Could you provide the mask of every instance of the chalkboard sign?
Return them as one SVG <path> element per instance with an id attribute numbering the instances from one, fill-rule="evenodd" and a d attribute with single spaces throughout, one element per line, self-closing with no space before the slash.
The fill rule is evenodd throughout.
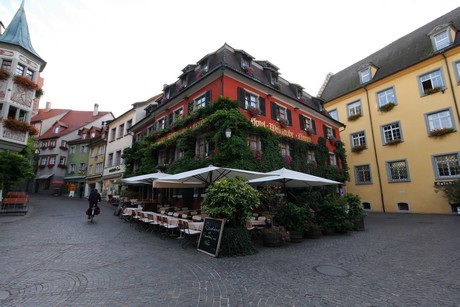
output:
<path id="1" fill-rule="evenodd" d="M 220 245 L 223 230 L 224 226 L 224 220 L 222 219 L 205 218 L 202 231 L 198 243 L 197 250 L 207 254 L 214 257 L 217 257 Z"/>

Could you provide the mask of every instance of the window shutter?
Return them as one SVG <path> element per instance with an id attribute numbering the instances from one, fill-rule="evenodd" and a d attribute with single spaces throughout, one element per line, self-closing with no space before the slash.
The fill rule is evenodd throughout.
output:
<path id="1" fill-rule="evenodd" d="M 311 122 L 311 127 L 314 135 L 315 133 L 316 135 L 316 127 L 315 120 L 312 119 Z"/>
<path id="2" fill-rule="evenodd" d="M 292 126 L 292 117 L 291 110 L 287 109 L 286 108 L 287 112 L 287 118 L 289 126 Z"/>
<path id="3" fill-rule="evenodd" d="M 173 113 L 169 114 L 168 117 L 167 126 L 171 126 L 173 123 Z"/>
<path id="4" fill-rule="evenodd" d="M 334 137 L 336 137 L 336 133 L 335 129 L 332 129 L 332 133 Z"/>
<path id="5" fill-rule="evenodd" d="M 244 109 L 245 107 L 245 93 L 246 91 L 242 88 L 238 87 L 237 89 L 238 93 L 237 92 L 238 98 L 238 99 L 240 102 L 240 107 Z"/>
<path id="6" fill-rule="evenodd" d="M 259 103 L 260 115 L 265 116 L 266 114 L 266 107 L 265 98 L 259 96 Z"/>
<path id="7" fill-rule="evenodd" d="M 271 118 L 275 120 L 277 119 L 276 116 L 276 107 L 277 107 L 275 103 L 274 102 L 270 102 L 271 108 Z"/>
<path id="8" fill-rule="evenodd" d="M 305 128 L 304 116 L 303 115 L 299 115 L 300 128 L 301 130 L 305 130 L 306 126 Z"/>
<path id="9" fill-rule="evenodd" d="M 323 126 L 323 134 L 326 139 L 327 137 L 327 128 L 324 124 Z"/>
<path id="10" fill-rule="evenodd" d="M 211 92 L 210 90 L 206 92 L 205 95 L 205 106 L 209 105 L 211 101 Z"/>
<path id="11" fill-rule="evenodd" d="M 188 105 L 188 115 L 189 115 L 193 112 L 194 106 L 194 100 L 193 100 L 189 102 Z"/>

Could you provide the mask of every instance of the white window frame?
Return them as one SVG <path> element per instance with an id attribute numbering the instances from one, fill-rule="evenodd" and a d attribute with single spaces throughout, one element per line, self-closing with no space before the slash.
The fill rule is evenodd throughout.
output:
<path id="1" fill-rule="evenodd" d="M 184 114 L 184 108 L 182 107 L 179 108 L 173 111 L 173 122 L 177 122 L 176 121 L 183 118 Z"/>
<path id="2" fill-rule="evenodd" d="M 432 156 L 432 161 L 435 179 L 460 179 L 460 152 L 451 152 L 453 153 L 440 154 Z M 444 171 L 449 174 L 445 175 L 440 173 L 440 168 L 442 162 Z"/>
<path id="3" fill-rule="evenodd" d="M 203 137 L 198 137 L 196 140 L 196 144 L 195 155 L 198 157 L 203 158 L 208 156 L 209 146 L 209 144 L 207 140 Z"/>
<path id="4" fill-rule="evenodd" d="M 450 107 L 447 109 L 437 110 L 437 111 L 424 114 L 425 118 L 427 132 L 429 135 L 431 131 L 448 128 L 456 129 L 454 121 L 453 113 Z"/>
<path id="5" fill-rule="evenodd" d="M 280 121 L 281 119 L 288 120 L 287 113 L 287 108 L 278 104 L 274 104 L 276 105 L 276 117 L 277 121 Z"/>
<path id="6" fill-rule="evenodd" d="M 337 121 L 338 121 L 338 113 L 337 109 L 333 109 L 333 110 L 328 111 L 329 115 L 334 119 Z"/>
<path id="7" fill-rule="evenodd" d="M 307 150 L 306 153 L 306 158 L 308 163 L 314 162 L 316 161 L 315 154 L 313 150 Z"/>
<path id="8" fill-rule="evenodd" d="M 206 106 L 206 93 L 203 94 L 194 99 L 194 106 L 193 111 L 198 110 L 196 109 L 202 108 Z"/>
<path id="9" fill-rule="evenodd" d="M 454 61 L 454 70 L 456 78 L 457 84 L 459 87 L 460 85 L 460 61 L 456 61 L 455 63 Z"/>
<path id="10" fill-rule="evenodd" d="M 116 129 L 117 131 L 116 127 L 114 128 L 112 128 L 111 131 L 110 141 L 114 141 L 116 138 Z"/>
<path id="11" fill-rule="evenodd" d="M 75 173 L 76 169 L 76 165 L 75 163 L 71 163 L 69 166 L 69 173 Z"/>
<path id="12" fill-rule="evenodd" d="M 65 165 L 66 163 L 66 158 L 68 157 L 64 156 L 60 156 L 59 161 L 59 165 Z"/>
<path id="13" fill-rule="evenodd" d="M 438 88 L 445 89 L 445 83 L 442 70 L 443 69 L 439 68 L 423 74 L 418 76 L 418 83 L 420 91 L 421 96 L 427 96 L 426 91 L 430 90 L 431 89 Z"/>
<path id="14" fill-rule="evenodd" d="M 367 146 L 366 137 L 365 131 L 363 130 L 364 131 L 360 131 L 350 134 L 350 140 L 351 148 L 353 148 L 361 146 Z"/>
<path id="15" fill-rule="evenodd" d="M 355 184 L 359 185 L 366 184 L 372 184 L 372 179 L 371 168 L 369 164 L 365 164 L 363 165 L 358 165 L 354 166 L 355 182 Z"/>
<path id="16" fill-rule="evenodd" d="M 360 71 L 359 70 L 360 83 L 363 84 L 368 82 L 371 81 L 372 78 L 371 71 L 370 67 L 367 67 L 367 68 Z"/>
<path id="17" fill-rule="evenodd" d="M 289 144 L 284 142 L 280 142 L 280 149 L 281 155 L 283 158 L 287 157 L 291 157 L 290 154 L 290 148 Z"/>
<path id="18" fill-rule="evenodd" d="M 377 93 L 377 98 L 378 106 L 379 108 L 384 106 L 390 103 L 397 104 L 395 91 L 394 87 L 391 87 L 378 92 Z"/>
<path id="19" fill-rule="evenodd" d="M 332 152 L 329 152 L 329 165 L 333 166 L 337 166 L 337 161 L 336 154 Z"/>
<path id="20" fill-rule="evenodd" d="M 261 152 L 261 141 L 259 136 L 253 134 L 249 134 L 247 139 L 248 143 L 248 146 L 251 151 L 255 153 L 256 152 Z"/>
<path id="21" fill-rule="evenodd" d="M 80 162 L 79 167 L 79 171 L 82 172 L 86 171 L 87 167 L 87 166 L 86 162 Z"/>
<path id="22" fill-rule="evenodd" d="M 245 110 L 247 110 L 252 107 L 252 108 L 259 109 L 258 100 L 259 102 L 259 96 L 253 93 L 246 90 L 245 89 L 244 98 L 244 106 Z"/>
<path id="23" fill-rule="evenodd" d="M 363 114 L 362 109 L 362 104 L 361 100 L 357 100 L 347 104 L 347 111 L 348 117 L 356 115 L 361 115 Z"/>
<path id="24" fill-rule="evenodd" d="M 451 39 L 449 31 L 449 29 L 445 29 L 445 30 L 434 35 L 433 36 L 433 40 L 436 50 L 440 50 L 445 48 L 449 46 L 451 43 Z"/>
<path id="25" fill-rule="evenodd" d="M 113 165 L 114 157 L 114 153 L 112 153 L 114 152 L 110 153 L 107 155 L 107 159 L 106 166 L 108 167 L 112 167 Z"/>
<path id="26" fill-rule="evenodd" d="M 403 136 L 402 132 L 401 123 L 398 121 L 390 123 L 381 126 L 381 132 L 382 140 L 384 145 L 390 142 L 399 140 L 403 142 Z"/>

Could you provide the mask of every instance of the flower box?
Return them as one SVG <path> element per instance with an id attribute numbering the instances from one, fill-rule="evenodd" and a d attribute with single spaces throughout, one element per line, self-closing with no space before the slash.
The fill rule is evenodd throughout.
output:
<path id="1" fill-rule="evenodd" d="M 439 137 L 456 131 L 452 128 L 441 128 L 443 129 L 438 129 L 430 131 L 429 136 L 432 137 Z"/>
<path id="2" fill-rule="evenodd" d="M 366 145 L 364 144 L 356 146 L 355 146 L 351 148 L 352 153 L 353 152 L 357 152 L 358 153 L 364 150 L 365 148 L 366 150 Z"/>
<path id="3" fill-rule="evenodd" d="M 47 167 L 49 168 L 53 168 L 54 166 L 54 164 L 48 164 Z"/>
<path id="4" fill-rule="evenodd" d="M 253 76 L 253 72 L 252 68 L 245 66 L 244 68 L 243 66 L 243 71 L 248 75 L 252 77 Z"/>
<path id="5" fill-rule="evenodd" d="M 338 141 L 337 140 L 335 137 L 331 136 L 329 136 L 328 139 L 330 141 L 331 145 L 336 145 L 334 144 Z"/>
<path id="6" fill-rule="evenodd" d="M 10 77 L 10 73 L 9 72 L 5 70 L 0 68 L 0 81 L 2 81 L 6 80 Z"/>
<path id="7" fill-rule="evenodd" d="M 356 120 L 362 116 L 361 114 L 353 114 L 355 115 L 350 115 L 348 118 L 349 121 L 353 121 Z"/>
<path id="8" fill-rule="evenodd" d="M 383 112 L 387 112 L 393 109 L 396 105 L 395 103 L 391 102 L 388 103 L 384 105 L 379 107 L 379 111 Z"/>
<path id="9" fill-rule="evenodd" d="M 35 94 L 35 98 L 40 98 L 44 93 L 43 89 L 40 88 L 36 90 Z"/>
<path id="10" fill-rule="evenodd" d="M 429 95 L 442 91 L 444 94 L 444 89 L 445 88 L 437 86 L 439 87 L 433 87 L 435 88 L 425 90 L 424 93 L 425 95 Z"/>
<path id="11" fill-rule="evenodd" d="M 251 117 L 255 117 L 259 115 L 260 114 L 260 110 L 257 108 L 253 107 L 249 107 L 247 110 Z"/>
<path id="12" fill-rule="evenodd" d="M 309 128 L 305 128 L 304 130 L 307 134 L 308 135 L 312 135 L 313 133 L 313 129 Z"/>
<path id="13" fill-rule="evenodd" d="M 62 150 L 66 150 L 69 149 L 65 146 L 60 146 L 59 148 Z"/>
<path id="14" fill-rule="evenodd" d="M 17 75 L 14 78 L 14 83 L 23 87 L 29 90 L 36 90 L 38 89 L 38 85 L 31 80 L 29 78 Z"/>
<path id="15" fill-rule="evenodd" d="M 395 139 L 390 141 L 389 141 L 384 144 L 387 145 L 391 145 L 389 146 L 393 145 L 396 145 L 402 142 L 402 140 L 400 139 Z"/>
<path id="16" fill-rule="evenodd" d="M 58 167 L 61 168 L 65 169 L 66 167 L 66 165 L 64 164 L 58 164 Z"/>
<path id="17" fill-rule="evenodd" d="M 38 132 L 36 128 L 34 126 L 22 121 L 9 117 L 3 121 L 3 126 L 10 129 L 19 131 L 24 132 L 29 132 L 30 135 L 36 135 Z"/>
<path id="18" fill-rule="evenodd" d="M 287 128 L 289 124 L 288 120 L 281 118 L 283 119 L 279 119 L 278 121 L 282 128 Z"/>

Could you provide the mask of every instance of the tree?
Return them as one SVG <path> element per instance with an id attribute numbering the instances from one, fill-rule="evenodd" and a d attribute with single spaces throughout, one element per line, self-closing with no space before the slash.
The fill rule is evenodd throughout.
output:
<path id="1" fill-rule="evenodd" d="M 8 191 L 10 187 L 16 183 L 20 182 L 33 176 L 33 172 L 32 167 L 26 157 L 18 153 L 6 151 L 0 151 L 0 190 L 4 189 L 4 190 Z"/>

